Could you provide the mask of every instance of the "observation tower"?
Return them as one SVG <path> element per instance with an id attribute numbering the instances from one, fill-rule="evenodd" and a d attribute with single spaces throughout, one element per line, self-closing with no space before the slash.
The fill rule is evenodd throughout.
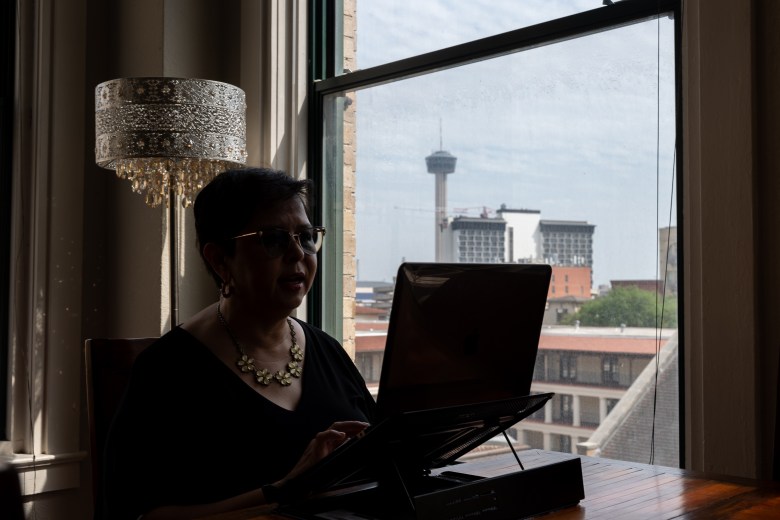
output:
<path id="1" fill-rule="evenodd" d="M 444 236 L 443 233 L 447 226 L 447 205 L 446 181 L 447 175 L 455 172 L 457 158 L 448 152 L 442 149 L 441 135 L 440 138 L 440 149 L 425 158 L 428 173 L 436 175 L 435 184 L 435 258 L 437 262 L 443 261 L 444 246 L 443 241 Z"/>

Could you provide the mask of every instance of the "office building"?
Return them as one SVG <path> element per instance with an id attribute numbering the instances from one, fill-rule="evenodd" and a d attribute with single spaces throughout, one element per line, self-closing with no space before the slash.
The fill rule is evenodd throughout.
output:
<path id="1" fill-rule="evenodd" d="M 646 395 L 654 390 L 655 358 L 657 352 L 662 352 L 664 393 L 655 416 L 656 423 L 674 431 L 678 424 L 675 390 L 669 383 L 676 380 L 676 331 L 641 328 L 556 327 L 542 329 L 532 391 L 556 393 L 549 405 L 518 425 L 516 439 L 533 448 L 600 455 L 608 451 L 616 458 L 619 453 L 622 460 L 647 462 L 649 443 L 636 444 L 636 423 L 645 425 L 654 418 L 652 410 L 647 408 Z M 656 449 L 659 459 L 656 463 L 674 465 L 679 453 L 678 437 L 667 435 L 657 440 Z"/>
<path id="2" fill-rule="evenodd" d="M 444 246 L 444 254 L 441 261 L 464 263 L 503 263 L 505 256 L 505 238 L 506 222 L 500 218 L 486 218 L 454 217 L 442 233 Z"/>
<path id="3" fill-rule="evenodd" d="M 540 231 L 539 226 L 541 214 L 541 210 L 519 209 L 509 209 L 503 202 L 496 213 L 498 217 L 506 220 L 506 234 L 505 238 L 506 248 L 506 261 L 512 263 L 537 263 L 541 257 L 540 252 Z"/>
<path id="4" fill-rule="evenodd" d="M 596 226 L 583 221 L 539 220 L 539 233 L 541 240 L 541 255 L 543 262 L 551 265 L 570 266 L 580 266 L 593 267 L 593 234 Z"/>
<path id="5" fill-rule="evenodd" d="M 657 352 L 661 351 L 662 397 L 656 413 L 659 435 L 656 446 L 660 463 L 674 466 L 679 455 L 679 439 L 669 432 L 677 431 L 678 421 L 676 399 L 677 342 L 676 331 L 647 328 L 559 327 L 543 327 L 534 372 L 533 392 L 552 392 L 556 394 L 545 407 L 512 428 L 512 436 L 520 446 L 593 455 L 609 454 L 622 460 L 646 462 L 648 443 L 636 444 L 633 440 L 642 435 L 649 417 L 654 417 L 648 406 L 648 395 L 655 387 L 655 365 L 653 361 Z M 357 322 L 356 353 L 355 361 L 373 394 L 377 393 L 387 333 L 387 321 L 372 319 L 373 308 L 358 312 L 366 317 Z"/>

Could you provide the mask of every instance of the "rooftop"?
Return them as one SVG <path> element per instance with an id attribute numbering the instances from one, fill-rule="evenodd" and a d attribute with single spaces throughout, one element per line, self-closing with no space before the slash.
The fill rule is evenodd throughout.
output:
<path id="1" fill-rule="evenodd" d="M 660 331 L 650 328 L 623 328 L 593 327 L 555 327 L 542 328 L 539 345 L 539 350 L 554 350 L 578 352 L 592 352 L 618 354 L 654 355 L 677 331 L 673 329 L 664 329 Z M 356 352 L 379 352 L 385 349 L 388 322 L 358 322 L 356 326 Z"/>

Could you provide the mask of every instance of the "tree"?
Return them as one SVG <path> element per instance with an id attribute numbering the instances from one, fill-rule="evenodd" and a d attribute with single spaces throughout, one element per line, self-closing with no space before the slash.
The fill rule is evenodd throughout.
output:
<path id="1" fill-rule="evenodd" d="M 607 295 L 595 299 L 584 304 L 577 313 L 570 315 L 563 322 L 567 324 L 572 324 L 578 320 L 582 326 L 605 326 L 656 327 L 656 319 L 661 327 L 668 328 L 677 326 L 677 298 L 669 297 L 665 299 L 659 294 L 634 287 L 618 287 L 612 289 Z"/>

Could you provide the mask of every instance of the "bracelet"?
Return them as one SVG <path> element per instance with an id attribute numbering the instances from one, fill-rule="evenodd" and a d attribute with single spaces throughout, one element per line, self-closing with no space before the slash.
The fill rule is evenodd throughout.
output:
<path id="1" fill-rule="evenodd" d="M 265 499 L 267 503 L 278 503 L 280 499 L 280 491 L 277 487 L 272 484 L 267 484 L 260 487 L 264 495 Z"/>

